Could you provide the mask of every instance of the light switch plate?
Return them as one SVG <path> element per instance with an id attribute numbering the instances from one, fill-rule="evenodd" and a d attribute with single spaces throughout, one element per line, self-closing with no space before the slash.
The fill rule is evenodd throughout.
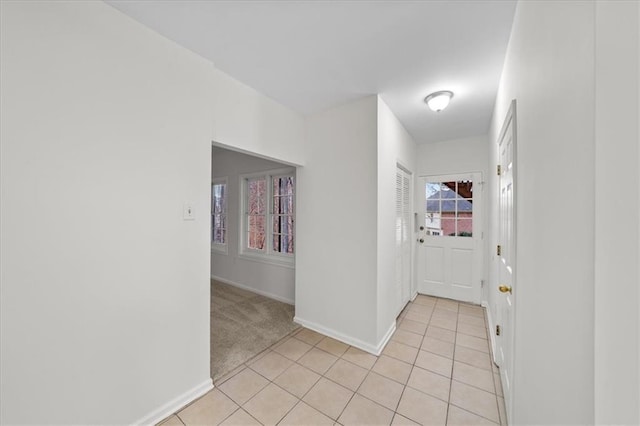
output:
<path id="1" fill-rule="evenodd" d="M 183 220 L 195 220 L 195 212 L 192 204 L 190 203 L 185 203 L 183 206 Z"/>

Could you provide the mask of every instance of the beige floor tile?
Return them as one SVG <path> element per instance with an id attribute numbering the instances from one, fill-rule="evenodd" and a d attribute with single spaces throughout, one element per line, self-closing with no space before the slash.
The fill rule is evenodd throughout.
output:
<path id="1" fill-rule="evenodd" d="M 432 318 L 429 324 L 440 328 L 449 329 L 447 330 L 455 331 L 457 326 L 457 319 L 451 319 L 436 317 L 432 317 Z"/>
<path id="2" fill-rule="evenodd" d="M 342 356 L 347 349 L 348 349 L 349 345 L 329 337 L 326 337 L 318 343 L 316 347 L 332 354 L 338 357 Z"/>
<path id="3" fill-rule="evenodd" d="M 174 414 L 169 417 L 161 422 L 158 426 L 183 426 L 183 424 L 181 420 Z"/>
<path id="4" fill-rule="evenodd" d="M 391 424 L 393 426 L 420 426 L 419 424 L 397 413 L 395 413 L 394 417 Z"/>
<path id="5" fill-rule="evenodd" d="M 487 339 L 487 332 L 486 328 L 468 324 L 461 323 L 463 324 L 458 324 L 457 332 L 465 334 L 484 339 Z"/>
<path id="6" fill-rule="evenodd" d="M 462 346 L 456 346 L 454 356 L 454 360 L 461 362 L 480 368 L 491 371 L 491 362 L 490 355 L 487 353 L 479 351 Z"/>
<path id="7" fill-rule="evenodd" d="M 394 358 L 385 355 L 381 355 L 372 369 L 375 372 L 381 375 L 396 381 L 402 384 L 406 384 L 412 369 L 412 365 Z"/>
<path id="8" fill-rule="evenodd" d="M 298 364 L 293 364 L 273 381 L 281 387 L 299 398 L 302 398 L 320 378 L 321 376 L 314 372 Z"/>
<path id="9" fill-rule="evenodd" d="M 471 316 L 481 317 L 484 318 L 484 308 L 477 306 L 470 305 L 460 304 L 459 309 L 459 313 Z"/>
<path id="10" fill-rule="evenodd" d="M 324 374 L 335 362 L 338 358 L 337 357 L 317 348 L 313 348 L 302 357 L 298 361 L 298 363 L 320 374 Z"/>
<path id="11" fill-rule="evenodd" d="M 500 423 L 501 425 L 506 426 L 508 423 L 506 412 L 505 402 L 504 398 L 500 397 L 498 399 L 498 407 L 499 411 Z"/>
<path id="12" fill-rule="evenodd" d="M 350 347 L 341 357 L 346 360 L 362 367 L 366 369 L 370 369 L 376 361 L 377 357 L 373 355 L 354 347 Z"/>
<path id="13" fill-rule="evenodd" d="M 247 412 L 261 423 L 265 425 L 273 425 L 279 422 L 299 400 L 294 396 L 272 383 L 271 383 L 246 403 L 242 406 Z"/>
<path id="14" fill-rule="evenodd" d="M 220 377 L 219 379 L 215 380 L 215 387 L 219 387 L 225 382 L 233 377 L 237 374 L 242 371 L 246 368 L 246 364 L 242 364 L 229 372 Z"/>
<path id="15" fill-rule="evenodd" d="M 452 381 L 450 403 L 466 410 L 495 422 L 499 422 L 497 397 L 493 394 L 463 383 L 455 381 Z"/>
<path id="16" fill-rule="evenodd" d="M 414 347 L 419 348 L 421 344 L 423 337 L 421 334 L 419 334 L 407 331 L 401 329 L 397 329 L 394 333 L 391 340 L 408 345 Z"/>
<path id="17" fill-rule="evenodd" d="M 459 313 L 458 316 L 458 323 L 461 324 L 467 324 L 480 327 L 484 327 L 485 323 L 484 318 L 476 316 L 467 315 L 465 314 Z"/>
<path id="18" fill-rule="evenodd" d="M 312 330 L 306 328 L 302 328 L 298 333 L 294 335 L 294 337 L 308 344 L 313 345 L 317 344 L 321 340 L 325 337 L 325 336 Z"/>
<path id="19" fill-rule="evenodd" d="M 178 415 L 185 425 L 200 425 L 204 424 L 213 425 L 218 425 L 235 411 L 239 407 L 218 389 L 214 389 L 178 413 Z"/>
<path id="20" fill-rule="evenodd" d="M 279 426 L 298 426 L 303 425 L 307 426 L 322 425 L 333 425 L 335 421 L 305 403 L 300 401 L 285 417 L 279 424 Z"/>
<path id="21" fill-rule="evenodd" d="M 435 306 L 437 301 L 437 298 L 431 296 L 423 295 L 417 295 L 413 302 L 412 303 L 424 305 Z"/>
<path id="22" fill-rule="evenodd" d="M 500 374 L 498 373 L 493 373 L 494 379 L 494 384 L 497 396 L 502 397 L 504 396 L 503 391 Z"/>
<path id="23" fill-rule="evenodd" d="M 404 387 L 403 385 L 392 380 L 377 374 L 378 373 L 371 372 L 364 381 L 358 390 L 357 393 L 368 398 L 385 407 L 392 410 L 395 410 L 402 394 Z"/>
<path id="24" fill-rule="evenodd" d="M 427 324 L 410 320 L 405 318 L 400 324 L 398 328 L 407 331 L 419 334 L 424 335 L 427 327 Z"/>
<path id="25" fill-rule="evenodd" d="M 368 370 L 342 359 L 338 359 L 334 365 L 327 371 L 324 376 L 341 385 L 353 391 L 356 391 L 368 373 Z"/>
<path id="26" fill-rule="evenodd" d="M 270 380 L 273 380 L 285 370 L 294 363 L 292 361 L 275 352 L 271 352 L 258 360 L 250 364 L 249 367 L 258 373 Z"/>
<path id="27" fill-rule="evenodd" d="M 379 405 L 357 394 L 351 399 L 351 400 L 338 420 L 341 424 L 346 426 L 355 425 L 389 425 L 393 419 L 394 412 Z"/>
<path id="28" fill-rule="evenodd" d="M 226 419 L 221 425 L 228 426 L 261 426 L 261 423 L 259 422 L 246 412 L 242 409 L 238 409 L 235 413 Z"/>
<path id="29" fill-rule="evenodd" d="M 461 346 L 480 351 L 487 353 L 489 353 L 489 348 L 487 339 L 482 339 L 464 334 L 458 333 L 456 339 L 456 345 Z"/>
<path id="30" fill-rule="evenodd" d="M 416 360 L 415 365 L 419 367 L 436 373 L 447 377 L 451 377 L 452 371 L 453 361 L 449 358 L 443 357 L 434 353 L 426 351 L 420 351 L 418 355 Z"/>
<path id="31" fill-rule="evenodd" d="M 408 386 L 422 392 L 440 399 L 444 401 L 449 401 L 450 382 L 452 381 L 448 378 L 424 369 L 415 366 L 407 383 Z"/>
<path id="32" fill-rule="evenodd" d="M 410 304 L 408 308 L 408 312 L 411 312 L 422 315 L 426 315 L 430 316 L 433 312 L 434 309 L 433 306 L 428 305 L 412 304 L 414 303 Z"/>
<path id="33" fill-rule="evenodd" d="M 353 395 L 353 392 L 344 387 L 337 384 L 325 378 L 321 378 L 305 396 L 303 401 L 319 411 L 335 420 L 339 417 L 342 412 Z"/>
<path id="34" fill-rule="evenodd" d="M 398 407 L 397 412 L 403 416 L 422 425 L 445 425 L 447 412 L 447 403 L 418 391 L 410 388 L 406 388 L 403 394 Z"/>
<path id="35" fill-rule="evenodd" d="M 413 364 L 415 360 L 417 355 L 418 349 L 398 342 L 390 341 L 383 350 L 383 354 L 390 356 L 405 362 Z"/>
<path id="36" fill-rule="evenodd" d="M 445 329 L 437 327 L 433 325 L 429 325 L 426 332 L 425 336 L 445 341 L 450 343 L 454 343 L 456 335 L 455 331 Z"/>
<path id="37" fill-rule="evenodd" d="M 441 308 L 453 311 L 458 312 L 459 308 L 459 302 L 451 300 L 443 299 L 437 299 L 436 306 L 437 308 Z"/>
<path id="38" fill-rule="evenodd" d="M 456 311 L 451 310 L 439 307 L 436 307 L 433 312 L 433 318 L 435 318 L 447 320 L 457 320 L 458 314 Z"/>
<path id="39" fill-rule="evenodd" d="M 421 350 L 425 350 L 448 358 L 453 358 L 454 350 L 454 344 L 446 342 L 441 340 L 428 337 L 425 337 L 421 346 Z"/>
<path id="40" fill-rule="evenodd" d="M 246 368 L 224 383 L 218 388 L 235 402 L 240 405 L 244 404 L 247 401 L 266 386 L 269 382 L 261 375 L 248 368 Z"/>
<path id="41" fill-rule="evenodd" d="M 419 323 L 428 324 L 431 317 L 431 315 L 413 312 L 414 311 L 411 311 L 406 314 L 405 319 L 405 320 L 409 320 L 414 321 Z"/>
<path id="42" fill-rule="evenodd" d="M 453 379 L 479 388 L 492 393 L 495 393 L 493 373 L 490 371 L 482 369 L 466 364 L 458 362 L 454 362 L 453 375 Z"/>
<path id="43" fill-rule="evenodd" d="M 278 353 L 294 361 L 296 361 L 307 352 L 312 348 L 312 346 L 302 341 L 292 337 L 286 340 L 282 343 L 274 347 L 273 350 Z"/>
<path id="44" fill-rule="evenodd" d="M 476 425 L 496 425 L 496 423 L 472 413 L 452 405 L 450 405 L 449 408 L 447 420 L 447 425 L 463 426 Z"/>

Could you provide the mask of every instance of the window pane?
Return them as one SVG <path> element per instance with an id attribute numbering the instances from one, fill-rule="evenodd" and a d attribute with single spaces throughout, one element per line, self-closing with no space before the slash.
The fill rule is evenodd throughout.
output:
<path id="1" fill-rule="evenodd" d="M 280 253 L 293 253 L 293 216 L 294 210 L 293 189 L 293 176 L 280 176 L 272 178 L 272 186 L 273 198 L 272 203 L 273 207 L 272 224 L 272 251 Z"/>
<path id="2" fill-rule="evenodd" d="M 426 186 L 426 198 L 430 198 L 434 199 L 439 198 L 440 187 L 440 183 L 427 183 Z"/>
<path id="3" fill-rule="evenodd" d="M 468 215 L 470 216 L 472 214 L 473 206 L 470 200 L 460 199 L 459 198 L 456 202 L 458 215 Z"/>
<path id="4" fill-rule="evenodd" d="M 293 236 L 286 234 L 273 234 L 273 244 L 272 248 L 274 252 L 293 254 L 294 251 L 293 246 Z"/>
<path id="5" fill-rule="evenodd" d="M 441 221 L 441 231 L 442 229 L 441 235 L 448 236 L 455 236 L 456 232 L 456 221 L 454 218 L 448 217 L 443 217 Z"/>
<path id="6" fill-rule="evenodd" d="M 263 176 L 259 178 L 255 178 L 249 179 L 247 184 L 248 208 L 248 214 L 265 214 L 266 208 L 265 210 L 266 186 L 266 180 Z"/>
<path id="7" fill-rule="evenodd" d="M 248 237 L 248 248 L 253 249 L 261 250 L 264 249 L 264 242 L 265 238 L 264 233 L 256 232 L 249 232 Z"/>
<path id="8" fill-rule="evenodd" d="M 438 199 L 427 199 L 427 210 L 425 211 L 432 213 L 440 213 L 440 209 L 441 201 Z"/>
<path id="9" fill-rule="evenodd" d="M 459 218 L 457 221 L 457 236 L 464 237 L 472 237 L 473 228 L 473 224 L 472 219 L 463 219 Z"/>

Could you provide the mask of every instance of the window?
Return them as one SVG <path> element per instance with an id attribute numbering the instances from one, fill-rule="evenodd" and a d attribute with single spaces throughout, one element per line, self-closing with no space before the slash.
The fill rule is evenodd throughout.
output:
<path id="1" fill-rule="evenodd" d="M 227 237 L 227 182 L 225 177 L 220 179 L 216 179 L 212 184 L 212 220 L 211 227 L 212 233 L 211 238 L 212 248 L 215 249 L 226 251 Z"/>
<path id="2" fill-rule="evenodd" d="M 427 235 L 440 236 L 472 237 L 473 223 L 473 182 L 469 180 L 460 180 L 462 181 L 442 182 L 430 182 L 426 184 L 426 200 L 427 204 L 425 221 Z"/>
<path id="3" fill-rule="evenodd" d="M 274 261 L 278 263 L 292 263 L 294 251 L 294 175 L 293 170 L 280 170 L 265 173 L 243 176 L 242 181 L 243 186 L 242 207 L 243 217 L 241 218 L 242 228 L 241 232 L 242 238 L 241 252 L 245 255 L 263 257 L 263 260 Z"/>

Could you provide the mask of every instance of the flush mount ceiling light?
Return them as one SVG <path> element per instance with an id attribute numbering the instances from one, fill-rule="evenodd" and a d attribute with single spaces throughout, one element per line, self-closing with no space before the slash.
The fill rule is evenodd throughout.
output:
<path id="1" fill-rule="evenodd" d="M 439 91 L 431 94 L 427 96 L 424 100 L 432 111 L 439 112 L 446 108 L 450 101 L 453 96 L 453 92 L 449 91 Z"/>

